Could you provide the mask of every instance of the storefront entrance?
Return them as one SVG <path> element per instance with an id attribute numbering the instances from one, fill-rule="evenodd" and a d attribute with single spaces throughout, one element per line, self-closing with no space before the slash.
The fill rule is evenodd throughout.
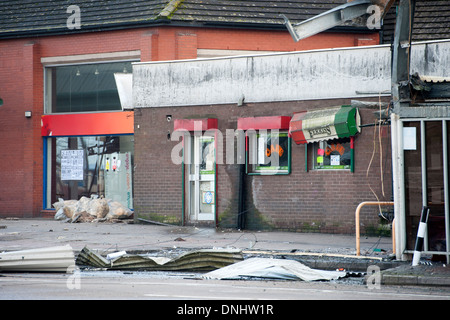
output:
<path id="1" fill-rule="evenodd" d="M 183 214 L 182 219 L 183 223 L 195 224 L 197 222 L 201 222 L 208 225 L 217 223 L 216 214 L 217 197 L 216 190 L 217 169 L 216 165 L 217 133 L 217 119 L 213 118 L 207 118 L 203 119 L 174 119 L 174 132 L 181 132 L 183 136 L 183 195 Z"/>
<path id="2" fill-rule="evenodd" d="M 97 196 L 116 201 L 131 209 L 133 208 L 132 177 L 134 146 L 132 134 L 121 136 L 97 136 L 63 137 L 47 138 L 47 180 L 47 200 L 46 207 L 50 208 L 53 203 L 57 202 L 59 198 L 66 200 L 77 200 L 83 197 Z"/>
<path id="3" fill-rule="evenodd" d="M 190 221 L 215 221 L 215 205 L 216 201 L 215 182 L 216 169 L 215 150 L 215 138 L 212 136 L 201 136 L 191 135 L 186 144 L 186 149 L 190 158 L 190 163 L 185 167 L 188 171 L 188 182 L 187 195 Z"/>
<path id="4" fill-rule="evenodd" d="M 122 203 L 125 207 L 133 209 L 134 126 L 134 112 L 105 112 L 99 113 L 44 115 L 41 120 L 42 126 L 44 165 L 43 184 L 44 188 L 43 199 L 43 210 L 52 209 L 52 204 L 60 199 L 67 200 L 78 200 L 82 197 L 101 197 Z"/>
<path id="5" fill-rule="evenodd" d="M 450 120 L 434 120 L 408 121 L 404 120 L 403 125 L 403 142 L 405 186 L 405 212 L 406 234 L 406 252 L 411 253 L 413 252 L 420 220 L 421 208 L 426 206 L 430 209 L 427 224 L 426 235 L 424 239 L 424 252 L 436 256 L 446 256 L 449 263 L 450 251 L 450 220 L 449 199 L 450 195 L 449 178 L 449 160 L 450 153 L 449 149 L 450 133 L 448 129 Z"/>

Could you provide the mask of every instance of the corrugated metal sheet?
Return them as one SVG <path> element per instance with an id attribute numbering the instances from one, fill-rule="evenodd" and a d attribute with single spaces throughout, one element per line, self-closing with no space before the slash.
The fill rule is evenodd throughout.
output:
<path id="1" fill-rule="evenodd" d="M 0 253 L 0 271 L 19 272 L 70 272 L 75 265 L 75 260 L 73 251 L 70 245 L 62 246 L 25 250 Z"/>
<path id="2" fill-rule="evenodd" d="M 164 257 L 154 257 L 146 255 L 132 254 L 123 255 L 115 259 L 107 260 L 106 258 L 86 247 L 85 246 L 78 256 L 76 261 L 77 265 L 88 266 L 99 268 L 115 270 L 131 270 L 164 271 L 208 271 L 220 268 L 234 263 L 243 260 L 242 252 L 238 249 L 205 249 L 188 252 L 172 259 Z"/>
<path id="3" fill-rule="evenodd" d="M 424 82 L 437 83 L 446 83 L 450 82 L 450 77 L 444 77 L 434 76 L 420 75 L 420 79 L 424 81 Z"/>

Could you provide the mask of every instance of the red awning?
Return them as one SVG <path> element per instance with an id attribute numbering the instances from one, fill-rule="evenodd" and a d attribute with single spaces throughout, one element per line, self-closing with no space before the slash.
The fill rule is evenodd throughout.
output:
<path id="1" fill-rule="evenodd" d="M 84 113 L 66 114 L 61 114 L 43 115 L 41 119 L 41 136 L 71 136 L 94 135 L 128 134 L 134 134 L 134 111 L 127 111 L 125 112 Z"/>
<path id="2" fill-rule="evenodd" d="M 179 130 L 194 131 L 204 131 L 212 129 L 217 129 L 218 127 L 218 120 L 214 118 L 207 118 L 205 119 L 178 119 L 174 120 L 174 129 L 175 131 Z"/>
<path id="3" fill-rule="evenodd" d="M 237 129 L 242 130 L 247 130 L 251 129 L 256 130 L 267 130 L 274 129 L 285 130 L 289 129 L 289 125 L 291 118 L 290 116 L 268 116 L 266 117 L 254 117 L 238 118 Z"/>

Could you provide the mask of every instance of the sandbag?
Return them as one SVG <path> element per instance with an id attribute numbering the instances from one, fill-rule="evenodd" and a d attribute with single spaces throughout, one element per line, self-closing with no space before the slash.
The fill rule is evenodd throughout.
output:
<path id="1" fill-rule="evenodd" d="M 60 199 L 52 205 L 56 210 L 55 219 L 60 220 L 64 220 L 68 219 L 74 221 L 80 222 L 99 221 L 99 219 L 113 220 L 114 219 L 126 219 L 133 215 L 133 211 L 119 202 L 108 199 L 94 197 L 88 198 L 83 196 L 78 200 L 64 200 L 60 198 Z"/>
<path id="2" fill-rule="evenodd" d="M 53 205 L 57 211 L 57 214 L 61 209 L 63 210 L 63 214 L 68 218 L 72 218 L 73 214 L 76 212 L 77 200 L 64 200 L 60 198 L 59 199 L 57 203 L 56 201 Z M 61 217 L 61 211 L 58 216 L 59 217 Z"/>
<path id="3" fill-rule="evenodd" d="M 111 201 L 108 201 L 109 208 L 109 212 L 106 216 L 107 219 L 123 219 L 128 218 L 132 215 L 133 211 L 123 205 L 119 202 L 110 200 Z"/>
<path id="4" fill-rule="evenodd" d="M 110 209 L 109 208 L 108 203 L 106 199 L 101 198 L 99 199 L 91 199 L 88 203 L 87 207 L 85 211 L 91 215 L 99 219 L 104 218 L 108 213 Z"/>
<path id="5" fill-rule="evenodd" d="M 54 217 L 55 220 L 65 220 L 69 218 L 64 214 L 64 211 L 62 207 L 60 207 L 57 211 Z"/>

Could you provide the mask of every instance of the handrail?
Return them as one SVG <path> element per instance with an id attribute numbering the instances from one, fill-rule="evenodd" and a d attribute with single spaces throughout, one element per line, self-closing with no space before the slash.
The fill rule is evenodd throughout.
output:
<path id="1" fill-rule="evenodd" d="M 368 205 L 394 205 L 394 202 L 380 201 L 375 202 L 367 201 L 368 202 L 363 202 L 359 204 L 356 210 L 355 215 L 355 220 L 356 226 L 355 230 L 356 234 L 356 255 L 360 257 L 360 211 L 363 206 Z"/>

